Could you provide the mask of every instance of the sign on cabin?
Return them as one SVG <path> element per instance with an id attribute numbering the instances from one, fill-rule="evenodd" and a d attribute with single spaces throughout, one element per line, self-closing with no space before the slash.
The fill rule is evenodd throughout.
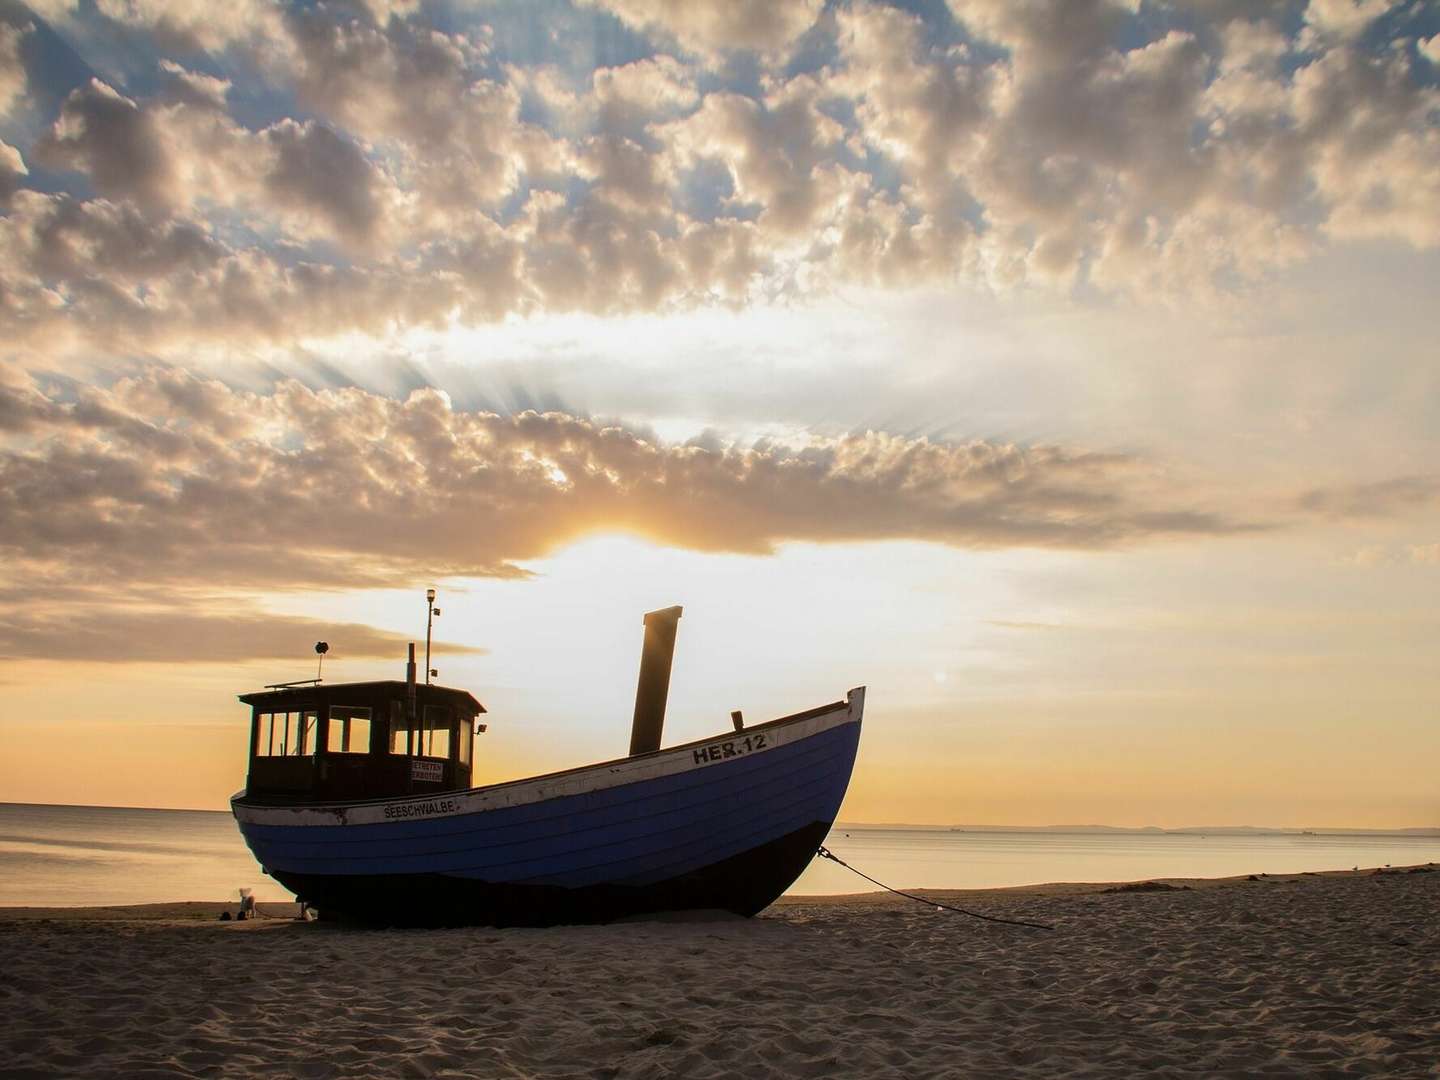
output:
<path id="1" fill-rule="evenodd" d="M 411 777 L 415 780 L 442 782 L 444 769 L 442 763 L 433 761 L 413 760 L 411 764 Z"/>

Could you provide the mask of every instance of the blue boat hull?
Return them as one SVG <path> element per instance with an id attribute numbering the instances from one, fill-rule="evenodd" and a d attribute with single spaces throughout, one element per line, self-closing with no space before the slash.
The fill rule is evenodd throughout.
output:
<path id="1" fill-rule="evenodd" d="M 329 917 L 389 925 L 538 925 L 602 921 L 662 910 L 716 908 L 750 916 L 768 906 L 798 877 L 823 841 L 841 806 L 858 748 L 863 692 L 853 691 L 848 702 L 650 755 L 505 785 L 385 802 L 287 807 L 250 805 L 239 795 L 234 806 L 243 836 L 267 873 Z"/>
<path id="2" fill-rule="evenodd" d="M 273 876 L 286 887 L 316 907 L 326 919 L 390 926 L 541 926 L 608 922 L 631 916 L 665 911 L 708 909 L 728 911 L 748 917 L 766 908 L 798 877 L 823 842 L 831 824 L 819 821 L 733 857 L 643 886 L 602 883 L 571 888 L 554 885 L 494 882 L 440 874 L 335 877 L 276 871 Z"/>

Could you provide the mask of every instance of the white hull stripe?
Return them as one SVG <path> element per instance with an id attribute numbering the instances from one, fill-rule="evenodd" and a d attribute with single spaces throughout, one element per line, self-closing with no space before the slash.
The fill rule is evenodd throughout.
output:
<path id="1" fill-rule="evenodd" d="M 240 823 L 268 826 L 318 826 L 359 825 L 466 815 L 542 802 L 546 800 L 604 790 L 651 779 L 699 770 L 730 757 L 764 753 L 805 739 L 844 724 L 860 722 L 864 710 L 864 687 L 849 691 L 846 701 L 818 714 L 730 733 L 648 755 L 550 775 L 461 791 L 407 796 L 391 800 L 296 806 L 257 806 L 235 801 L 243 798 L 243 792 L 234 797 L 231 808 Z"/>

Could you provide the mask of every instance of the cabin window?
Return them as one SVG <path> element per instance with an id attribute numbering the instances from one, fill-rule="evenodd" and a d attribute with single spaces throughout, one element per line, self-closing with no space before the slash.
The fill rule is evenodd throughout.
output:
<path id="1" fill-rule="evenodd" d="M 450 758 L 451 734 L 451 709 L 440 706 L 427 705 L 424 709 L 423 727 L 420 733 L 423 739 L 424 750 L 418 751 L 424 756 L 446 758 Z"/>
<path id="2" fill-rule="evenodd" d="M 469 719 L 461 717 L 456 726 L 458 759 L 461 766 L 468 766 L 470 763 L 474 736 Z"/>
<path id="3" fill-rule="evenodd" d="M 313 710 L 287 712 L 260 712 L 257 734 L 256 756 L 265 757 L 304 756 L 316 750 L 315 739 L 318 714 Z"/>
<path id="4" fill-rule="evenodd" d="M 370 707 L 346 706 L 331 706 L 326 749 L 332 753 L 369 753 L 370 739 L 372 712 Z"/>
<path id="5" fill-rule="evenodd" d="M 449 758 L 451 742 L 451 710 L 445 706 L 425 705 L 412 737 L 407 718 L 402 713 L 392 720 L 390 746 L 390 754 Z"/>
<path id="6" fill-rule="evenodd" d="M 405 755 L 411 753 L 409 721 L 408 717 L 398 703 L 393 704 L 390 728 L 390 740 L 389 753 L 397 755 Z"/>

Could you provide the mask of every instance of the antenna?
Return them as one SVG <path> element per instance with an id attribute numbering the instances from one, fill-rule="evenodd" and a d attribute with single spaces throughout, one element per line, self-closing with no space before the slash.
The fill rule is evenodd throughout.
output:
<path id="1" fill-rule="evenodd" d="M 321 672 L 323 665 L 323 660 L 330 648 L 328 642 L 324 641 L 319 641 L 315 643 L 314 649 L 318 657 L 317 664 L 317 676 L 314 682 L 319 683 L 321 680 Z"/>
<path id="2" fill-rule="evenodd" d="M 440 616 L 441 610 L 433 605 L 436 598 L 436 591 L 433 587 L 426 590 L 427 615 L 426 649 L 425 662 L 425 684 L 429 685 L 432 676 L 438 676 L 438 671 L 430 666 L 431 654 L 431 643 L 433 618 Z"/>

